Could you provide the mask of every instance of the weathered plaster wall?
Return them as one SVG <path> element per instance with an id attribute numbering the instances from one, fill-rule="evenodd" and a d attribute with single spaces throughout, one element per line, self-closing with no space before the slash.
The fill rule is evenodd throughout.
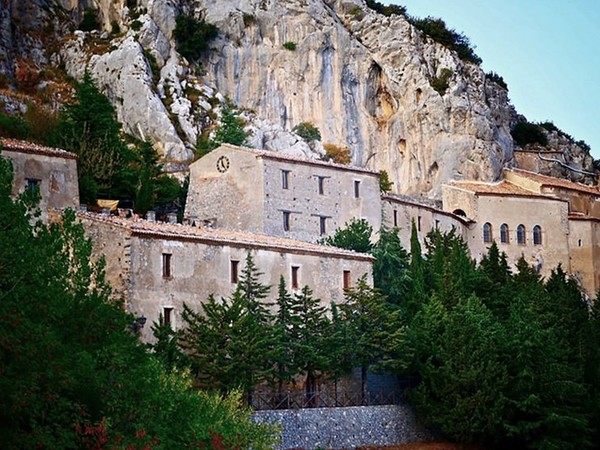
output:
<path id="1" fill-rule="evenodd" d="M 492 237 L 498 245 L 499 250 L 506 253 L 509 260 L 514 264 L 523 255 L 528 263 L 539 268 L 542 276 L 548 276 L 552 270 L 561 262 L 565 271 L 570 271 L 568 236 L 569 232 L 568 211 L 568 204 L 564 201 L 547 198 L 525 197 L 516 197 L 496 195 L 476 195 L 478 216 L 472 218 L 477 221 L 477 226 L 472 228 L 467 240 L 472 256 L 478 260 L 486 253 L 489 245 L 484 243 L 482 227 L 488 221 L 492 226 Z M 535 225 L 539 225 L 542 230 L 542 245 L 533 245 L 532 230 Z M 517 244 L 516 228 L 521 224 L 525 226 L 526 240 L 525 244 Z M 500 226 L 504 223 L 508 224 L 509 234 L 509 243 L 500 243 Z"/>
<path id="2" fill-rule="evenodd" d="M 262 173 L 260 169 L 261 165 L 254 154 L 243 151 L 238 151 L 235 147 L 224 145 L 201 158 L 190 166 L 190 182 L 186 204 L 185 217 L 201 222 L 208 219 L 217 219 L 216 226 L 234 230 L 242 230 L 250 232 L 263 232 L 264 228 L 263 218 L 264 198 Z M 217 169 L 217 161 L 222 157 L 228 158 L 229 166 L 227 170 L 223 172 Z"/>
<path id="3" fill-rule="evenodd" d="M 596 293 L 600 287 L 600 224 L 598 220 L 590 219 L 580 219 L 578 220 L 570 220 L 569 225 L 570 229 L 569 238 L 570 261 L 571 271 L 579 281 L 585 289 L 587 294 L 592 298 L 596 298 Z"/>
<path id="4" fill-rule="evenodd" d="M 325 235 L 330 235 L 338 228 L 342 227 L 353 218 L 363 218 L 368 220 L 375 230 L 379 229 L 381 222 L 381 205 L 378 174 L 364 172 L 324 165 L 312 165 L 286 161 L 279 161 L 263 158 L 263 165 L 265 185 L 265 232 L 270 235 L 283 236 L 310 242 L 314 242 L 323 237 L 320 232 L 320 218 L 325 217 Z M 290 211 L 290 231 L 283 231 L 283 211 Z M 282 170 L 288 171 L 288 186 L 285 190 L 282 185 Z M 319 176 L 323 181 L 323 194 L 319 194 Z M 354 194 L 354 182 L 359 182 L 358 197 Z"/>
<path id="5" fill-rule="evenodd" d="M 226 297 L 231 295 L 236 286 L 231 279 L 231 261 L 239 261 L 239 274 L 243 269 L 248 249 L 237 246 L 211 245 L 199 242 L 136 236 L 132 238 L 131 259 L 131 291 L 130 302 L 135 312 L 145 315 L 150 323 L 156 321 L 165 308 L 172 308 L 172 324 L 176 330 L 181 324 L 181 314 L 184 303 L 198 311 L 210 293 Z M 330 257 L 291 252 L 285 253 L 264 249 L 254 249 L 252 253 L 256 265 L 263 274 L 259 281 L 272 286 L 270 296 L 274 300 L 280 276 L 284 276 L 290 289 L 292 267 L 298 267 L 298 279 L 299 289 L 308 284 L 314 291 L 314 296 L 321 299 L 322 304 L 328 305 L 333 301 L 340 303 L 343 298 L 343 271 L 350 271 L 353 283 L 366 272 L 368 282 L 372 283 L 371 260 Z M 171 254 L 171 277 L 163 277 L 162 254 Z M 150 328 L 143 329 L 143 339 L 152 340 Z"/>
<path id="6" fill-rule="evenodd" d="M 315 449 L 319 448 L 336 449 L 347 449 L 359 446 L 380 446 L 430 440 L 433 436 L 427 431 L 418 425 L 413 412 L 407 405 L 389 405 L 383 406 L 334 408 L 324 408 L 291 410 L 261 411 L 254 413 L 253 420 L 260 422 L 279 422 L 283 427 L 281 436 L 282 441 L 276 449 Z"/>
<path id="7" fill-rule="evenodd" d="M 454 229 L 456 234 L 466 240 L 469 226 L 466 222 L 454 215 L 427 205 L 423 205 L 389 196 L 385 196 L 382 201 L 383 215 L 383 223 L 388 228 L 398 228 L 400 240 L 404 248 L 410 249 L 411 228 L 414 221 L 419 239 L 422 245 L 427 234 L 432 230 L 437 229 L 444 233 L 447 233 Z"/>
<path id="8" fill-rule="evenodd" d="M 39 180 L 39 188 L 41 196 L 39 204 L 43 219 L 47 219 L 47 209 L 56 208 L 60 209 L 69 208 L 79 208 L 79 197 L 76 161 L 75 159 L 56 157 L 52 156 L 14 151 L 5 148 L 0 155 L 12 160 L 14 177 L 13 194 L 17 195 L 24 191 L 27 186 L 27 179 Z"/>

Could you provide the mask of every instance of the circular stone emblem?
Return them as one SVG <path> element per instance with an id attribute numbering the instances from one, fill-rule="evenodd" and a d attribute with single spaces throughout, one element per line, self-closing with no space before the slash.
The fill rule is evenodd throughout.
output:
<path id="1" fill-rule="evenodd" d="M 216 163 L 217 170 L 222 173 L 226 172 L 228 169 L 230 165 L 230 163 L 229 159 L 225 156 L 220 156 L 222 157 L 219 157 Z"/>

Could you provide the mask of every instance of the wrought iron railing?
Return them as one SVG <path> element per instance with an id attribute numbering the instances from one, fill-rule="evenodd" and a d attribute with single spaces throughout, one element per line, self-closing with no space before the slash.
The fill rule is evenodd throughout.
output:
<path id="1" fill-rule="evenodd" d="M 251 399 L 251 406 L 257 410 L 286 409 L 294 409 L 324 407 L 334 407 L 365 406 L 398 404 L 402 399 L 401 391 L 381 392 L 374 393 L 369 392 L 338 390 L 334 391 L 326 390 L 310 393 L 300 392 L 254 392 Z"/>

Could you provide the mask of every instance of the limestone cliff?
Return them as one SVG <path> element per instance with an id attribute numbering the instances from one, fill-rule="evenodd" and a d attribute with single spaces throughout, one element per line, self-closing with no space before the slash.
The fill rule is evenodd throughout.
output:
<path id="1" fill-rule="evenodd" d="M 322 152 L 322 145 L 309 145 L 289 131 L 300 122 L 310 121 L 321 130 L 322 142 L 350 147 L 354 164 L 388 170 L 397 193 L 437 197 L 442 183 L 454 178 L 490 180 L 498 178 L 502 167 L 514 164 L 514 145 L 510 130 L 518 118 L 503 87 L 487 79 L 480 66 L 460 60 L 457 54 L 423 35 L 402 16 L 385 17 L 367 8 L 360 0 L 10 0 L 7 8 L 0 5 L 0 20 L 5 24 L 25 15 L 27 23 L 41 23 L 36 29 L 52 26 L 53 36 L 60 36 L 60 45 L 49 48 L 46 38 L 19 25 L 1 29 L 0 54 L 5 54 L 0 70 L 13 76 L 17 59 L 26 57 L 36 66 L 62 63 L 70 75 L 80 78 L 86 69 L 114 104 L 126 131 L 144 139 L 151 139 L 164 156 L 170 170 L 184 170 L 191 159 L 197 139 L 218 120 L 220 109 L 230 101 L 248 122 L 249 140 L 254 147 L 317 156 Z M 172 35 L 178 14 L 194 15 L 216 25 L 220 32 L 207 56 L 193 65 L 178 54 Z M 562 150 L 564 161 L 589 171 L 593 161 L 586 150 L 552 135 L 548 147 Z M 101 31 L 72 32 L 86 8 L 97 8 Z"/>

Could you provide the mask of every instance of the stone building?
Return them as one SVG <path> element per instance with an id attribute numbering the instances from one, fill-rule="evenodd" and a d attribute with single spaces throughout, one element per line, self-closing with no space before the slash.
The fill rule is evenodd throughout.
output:
<path id="1" fill-rule="evenodd" d="M 39 190 L 40 196 L 40 209 L 43 219 L 47 219 L 47 211 L 52 208 L 63 209 L 68 207 L 75 208 L 79 207 L 79 197 L 76 158 L 75 154 L 62 150 L 43 146 L 29 142 L 12 139 L 1 138 L 0 142 L 2 149 L 0 155 L 12 161 L 14 177 L 13 193 L 16 197 L 25 190 Z"/>
<path id="2" fill-rule="evenodd" d="M 600 189 L 595 186 L 589 186 L 517 169 L 505 169 L 503 180 L 497 183 L 467 182 L 462 180 L 443 186 L 443 209 L 474 221 L 467 231 L 466 241 L 474 258 L 480 259 L 494 240 L 500 250 L 506 253 L 510 261 L 514 263 L 522 256 L 544 276 L 548 276 L 558 264 L 562 264 L 563 269 L 576 277 L 589 295 L 593 298 L 600 285 L 600 227 Z"/>
<path id="3" fill-rule="evenodd" d="M 472 221 L 466 218 L 444 210 L 436 205 L 426 203 L 422 200 L 419 201 L 413 198 L 391 194 L 386 194 L 382 196 L 382 217 L 383 225 L 389 229 L 393 228 L 397 228 L 399 233 L 400 241 L 406 249 L 410 249 L 410 243 L 412 223 L 414 222 L 420 243 L 423 245 L 425 238 L 430 231 L 436 229 L 446 233 L 454 229 L 455 233 L 466 241 L 469 228 L 472 224 Z"/>
<path id="4" fill-rule="evenodd" d="M 303 159 L 274 152 L 256 150 L 224 144 L 192 164 L 190 168 L 190 183 L 186 206 L 185 217 L 196 223 L 211 223 L 213 227 L 261 233 L 313 242 L 343 226 L 353 218 L 366 218 L 376 231 L 381 226 L 381 203 L 378 172 L 362 168 L 337 164 L 311 159 Z"/>
<path id="5" fill-rule="evenodd" d="M 343 301 L 343 289 L 351 286 L 366 273 L 368 283 L 372 283 L 372 256 L 291 239 L 236 231 L 155 222 L 138 219 L 125 219 L 120 217 L 80 212 L 78 216 L 95 245 L 95 251 L 106 256 L 107 265 L 106 270 L 108 280 L 113 287 L 115 296 L 124 299 L 128 310 L 137 316 L 147 318 L 149 324 L 158 320 L 159 314 L 163 314 L 175 329 L 181 324 L 181 314 L 184 302 L 197 311 L 211 292 L 218 297 L 232 294 L 244 265 L 247 252 L 251 253 L 258 268 L 263 274 L 260 281 L 271 286 L 271 299 L 276 298 L 279 279 L 283 275 L 291 292 L 308 285 L 324 305 Z M 142 338 L 147 341 L 152 339 L 151 329 L 147 325 L 142 331 Z"/>

